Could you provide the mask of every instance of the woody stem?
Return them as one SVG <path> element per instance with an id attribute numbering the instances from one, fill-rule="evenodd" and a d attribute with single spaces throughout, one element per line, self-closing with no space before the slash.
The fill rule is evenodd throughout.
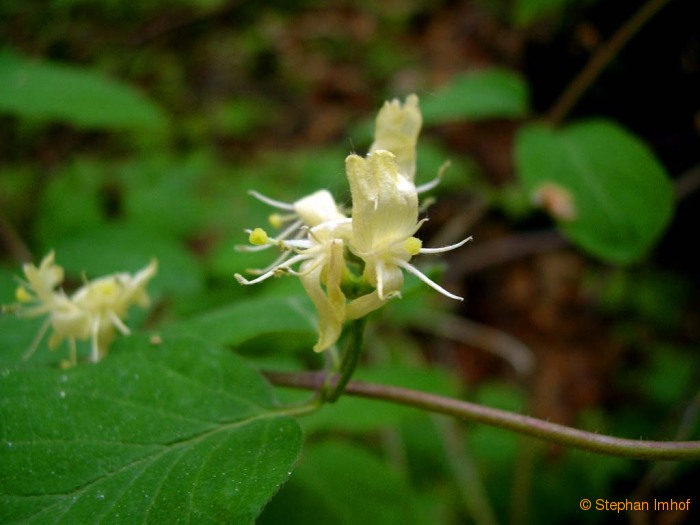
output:
<path id="1" fill-rule="evenodd" d="M 489 407 L 419 391 L 385 385 L 373 384 L 356 381 L 348 382 L 351 372 L 345 375 L 345 381 L 337 383 L 334 393 L 340 394 L 343 390 L 350 395 L 391 402 L 451 416 L 464 420 L 487 424 L 572 448 L 578 448 L 605 455 L 651 460 L 700 460 L 700 441 L 649 441 L 620 438 L 581 430 L 531 417 Z M 296 388 L 317 390 L 322 386 L 326 373 L 306 372 L 297 373 L 265 372 L 266 377 L 274 384 Z"/>

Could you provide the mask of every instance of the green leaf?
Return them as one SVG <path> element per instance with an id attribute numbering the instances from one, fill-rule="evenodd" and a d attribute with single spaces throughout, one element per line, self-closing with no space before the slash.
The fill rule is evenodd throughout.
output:
<path id="1" fill-rule="evenodd" d="M 531 196 L 546 184 L 554 184 L 571 195 L 574 214 L 573 219 L 560 221 L 561 230 L 576 244 L 598 257 L 616 263 L 629 263 L 641 259 L 661 235 L 671 219 L 674 204 L 673 187 L 665 170 L 646 145 L 633 135 L 612 122 L 604 120 L 590 120 L 562 129 L 550 129 L 541 125 L 531 125 L 522 129 L 517 138 L 516 149 L 516 161 L 519 179 Z"/>
<path id="2" fill-rule="evenodd" d="M 200 232 L 205 221 L 210 220 L 212 223 L 215 212 L 221 220 L 223 204 L 230 205 L 228 198 L 225 203 L 218 200 L 222 196 L 218 193 L 205 194 L 204 189 L 209 181 L 204 178 L 216 169 L 214 162 L 204 151 L 185 156 L 173 157 L 163 155 L 155 155 L 133 161 L 122 167 L 120 177 L 124 187 L 123 204 L 123 213 L 129 220 L 157 231 L 166 231 L 172 234 L 195 236 L 196 232 Z"/>
<path id="3" fill-rule="evenodd" d="M 197 262 L 188 251 L 174 239 L 167 235 L 126 223 L 122 224 L 115 223 L 97 227 L 58 241 L 52 246 L 46 248 L 55 248 L 57 264 L 64 266 L 68 273 L 77 277 L 84 273 L 90 279 L 120 271 L 136 271 L 146 266 L 152 257 L 158 258 L 159 263 L 158 273 L 147 289 L 156 297 L 161 291 L 182 297 L 200 291 L 204 285 L 202 272 Z"/>
<path id="4" fill-rule="evenodd" d="M 492 470 L 495 469 L 501 474 L 511 469 L 518 450 L 519 436 L 488 425 L 476 425 L 468 434 L 469 445 L 474 456 L 482 464 Z M 495 383 L 486 383 L 481 385 L 475 394 L 474 402 L 486 406 L 518 413 L 522 412 L 524 404 L 522 392 L 516 388 L 508 385 Z"/>
<path id="5" fill-rule="evenodd" d="M 30 60 L 10 52 L 0 52 L 0 112 L 41 121 L 59 121 L 82 127 L 115 129 L 134 128 L 162 128 L 167 122 L 162 111 L 135 89 L 90 70 L 68 65 Z"/>
<path id="6" fill-rule="evenodd" d="M 160 346 L 152 346 L 146 337 L 133 336 L 116 345 L 108 357 L 97 365 L 81 365 L 65 372 L 57 368 L 3 368 L 0 374 L 0 523 L 250 523 L 289 475 L 301 448 L 301 432 L 296 422 L 276 407 L 271 388 L 245 361 L 222 349 L 188 339 L 165 338 Z"/>
<path id="7" fill-rule="evenodd" d="M 464 120 L 474 120 L 498 118 L 517 118 L 525 116 L 529 107 L 527 85 L 519 75 L 509 70 L 494 68 L 457 76 L 447 85 L 432 96 L 421 101 L 421 108 L 425 124 L 436 124 Z"/>
<path id="8" fill-rule="evenodd" d="M 634 379 L 636 387 L 658 404 L 673 407 L 693 391 L 693 379 L 698 368 L 699 360 L 696 351 L 666 344 L 660 344 L 653 347 L 653 351 L 650 355 L 650 363 L 646 370 L 640 374 L 635 374 Z"/>
<path id="9" fill-rule="evenodd" d="M 310 308 L 305 298 L 295 297 L 268 296 L 251 299 L 241 300 L 230 305 L 206 313 L 190 320 L 178 323 L 169 329 L 174 334 L 196 334 L 210 342 L 235 346 L 241 344 L 261 335 L 284 332 L 293 333 L 296 337 L 315 333 L 316 328 Z"/>
<path id="10" fill-rule="evenodd" d="M 425 522 L 417 515 L 416 496 L 404 479 L 385 462 L 360 447 L 337 442 L 313 445 L 305 449 L 303 459 L 290 482 L 271 502 L 259 520 L 259 524 L 331 523 L 335 525 L 354 525 L 360 523 L 366 525 L 408 524 Z"/>
<path id="11" fill-rule="evenodd" d="M 93 160 L 77 159 L 58 173 L 44 184 L 36 206 L 36 216 L 34 224 L 34 232 L 39 242 L 46 244 L 52 243 L 59 238 L 72 235 L 88 228 L 93 228 L 105 222 L 105 214 L 102 209 L 103 203 L 102 189 L 106 168 L 105 164 Z"/>

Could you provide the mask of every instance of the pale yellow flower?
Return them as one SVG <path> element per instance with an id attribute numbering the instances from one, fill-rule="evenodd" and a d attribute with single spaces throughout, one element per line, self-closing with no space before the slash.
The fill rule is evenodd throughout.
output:
<path id="1" fill-rule="evenodd" d="M 418 221 L 419 208 L 418 195 L 436 186 L 444 169 L 440 170 L 437 179 L 417 187 L 414 182 L 416 167 L 416 144 L 422 122 L 417 96 L 409 95 L 403 105 L 398 99 L 386 103 L 377 116 L 375 139 L 366 158 L 351 154 L 346 160 L 346 173 L 349 181 L 352 199 L 351 219 L 347 217 L 326 190 L 321 190 L 290 204 L 276 201 L 256 192 L 250 192 L 256 198 L 288 213 L 284 215 L 273 215 L 270 222 L 277 228 L 291 224 L 273 239 L 261 227 L 249 231 L 250 251 L 276 246 L 282 250 L 282 255 L 267 268 L 250 271 L 260 276 L 249 281 L 236 273 L 237 282 L 246 285 L 256 284 L 274 276 L 289 274 L 299 276 L 319 315 L 319 339 L 314 349 L 321 352 L 338 341 L 344 321 L 358 319 L 377 309 L 394 297 L 399 297 L 404 283 L 403 271 L 408 271 L 442 294 L 453 299 L 462 300 L 431 280 L 409 262 L 415 255 L 439 253 L 460 247 L 470 239 L 442 248 L 423 248 L 422 243 L 415 235 L 424 221 Z M 347 299 L 341 286 L 345 280 L 353 295 Z M 361 276 L 346 278 L 350 273 L 347 267 L 363 272 Z"/>
<path id="2" fill-rule="evenodd" d="M 414 255 L 440 253 L 460 247 L 471 238 L 443 248 L 423 248 L 420 240 L 414 236 L 425 220 L 418 221 L 418 200 L 416 186 L 400 173 L 393 152 L 378 150 L 364 158 L 357 155 L 349 155 L 346 160 L 346 169 L 352 196 L 352 235 L 349 245 L 352 252 L 365 262 L 363 277 L 377 290 L 367 296 L 359 298 L 348 306 L 347 319 L 359 318 L 380 307 L 390 298 L 398 296 L 403 285 L 403 270 L 408 271 L 445 296 L 458 300 L 463 299 L 446 290 L 430 279 L 409 262 Z"/>
<path id="3" fill-rule="evenodd" d="M 377 115 L 374 141 L 370 148 L 369 153 L 371 154 L 379 150 L 386 150 L 391 152 L 395 155 L 399 172 L 411 181 L 415 180 L 416 166 L 416 144 L 422 125 L 422 117 L 419 107 L 419 98 L 414 94 L 407 96 L 404 105 L 397 99 L 386 102 Z"/>
<path id="4" fill-rule="evenodd" d="M 155 259 L 144 268 L 134 275 L 127 273 L 118 273 L 87 282 L 71 296 L 72 302 L 89 317 L 89 335 L 92 344 L 90 360 L 94 362 L 98 361 L 107 354 L 108 347 L 116 335 L 116 330 L 127 336 L 131 332 L 123 321 L 130 306 L 135 305 L 145 308 L 151 303 L 145 288 L 157 271 L 157 263 Z M 85 334 L 81 332 L 81 339 L 86 339 Z"/>
<path id="5" fill-rule="evenodd" d="M 48 329 L 53 329 L 49 341 L 49 348 L 54 349 L 64 340 L 68 340 L 70 345 L 70 366 L 76 363 L 76 340 L 91 340 L 90 361 L 97 362 L 105 355 L 118 330 L 125 335 L 131 333 L 123 321 L 131 304 L 146 307 L 149 303 L 146 286 L 157 270 L 157 262 L 153 259 L 150 264 L 134 275 L 126 273 L 119 273 L 87 282 L 69 297 L 59 287 L 63 281 L 64 269 L 54 264 L 54 255 L 52 251 L 43 259 L 38 268 L 30 263 L 23 266 L 26 282 L 18 287 L 16 295 L 22 306 L 18 310 L 18 315 L 25 317 L 35 317 L 47 314 L 47 318 L 25 358 L 32 354 Z"/>

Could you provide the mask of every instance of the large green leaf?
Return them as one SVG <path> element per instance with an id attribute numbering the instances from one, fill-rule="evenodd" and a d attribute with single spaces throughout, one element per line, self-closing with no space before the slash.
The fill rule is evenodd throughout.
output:
<path id="1" fill-rule="evenodd" d="M 42 121 L 62 121 L 78 126 L 114 129 L 133 128 L 161 128 L 167 123 L 162 111 L 135 89 L 90 70 L 68 65 L 30 60 L 9 52 L 0 52 L 0 112 Z"/>
<path id="2" fill-rule="evenodd" d="M 34 232 L 39 244 L 53 245 L 56 240 L 97 226 L 105 222 L 104 197 L 102 193 L 105 181 L 106 164 L 94 160 L 84 159 L 76 159 L 43 184 L 35 206 Z"/>
<path id="3" fill-rule="evenodd" d="M 523 79 L 516 73 L 508 70 L 494 68 L 457 76 L 447 85 L 430 97 L 421 100 L 421 110 L 426 124 L 436 124 L 464 120 L 474 120 L 494 118 L 516 118 L 524 116 L 528 112 L 529 98 L 527 86 Z"/>
<path id="4" fill-rule="evenodd" d="M 308 310 L 309 306 L 305 298 L 295 297 L 263 296 L 258 298 L 245 299 L 175 325 L 170 330 L 175 334 L 194 334 L 207 340 L 219 344 L 238 345 L 261 335 L 276 333 L 293 333 L 297 337 L 315 333 L 316 329 L 312 311 Z"/>
<path id="5" fill-rule="evenodd" d="M 269 505 L 260 519 L 260 524 L 316 524 L 353 525 L 358 524 L 375 525 L 426 523 L 418 513 L 418 495 L 413 492 L 407 482 L 391 465 L 361 448 L 339 442 L 306 446 L 303 458 L 291 481 Z"/>
<path id="6" fill-rule="evenodd" d="M 147 289 L 155 296 L 162 292 L 178 296 L 186 296 L 200 291 L 204 286 L 202 270 L 195 259 L 182 244 L 167 233 L 142 228 L 138 225 L 126 223 L 110 223 L 94 227 L 65 238 L 60 238 L 51 246 L 47 246 L 47 250 L 53 248 L 56 252 L 56 260 L 59 265 L 64 266 L 68 275 L 79 276 L 83 273 L 90 279 L 118 271 L 136 271 L 147 265 L 151 258 L 156 257 L 159 263 L 158 273 Z"/>
<path id="7" fill-rule="evenodd" d="M 573 219 L 560 221 L 560 228 L 572 241 L 600 258 L 617 263 L 630 263 L 644 256 L 663 232 L 672 217 L 674 200 L 672 184 L 665 170 L 646 145 L 630 133 L 612 122 L 604 120 L 590 120 L 562 129 L 551 129 L 542 125 L 531 125 L 522 129 L 517 139 L 516 156 L 518 175 L 526 190 L 532 195 L 545 185 L 555 185 L 571 196 L 574 213 Z"/>
<path id="8" fill-rule="evenodd" d="M 270 387 L 245 361 L 222 349 L 188 339 L 165 338 L 162 344 L 153 347 L 145 336 L 122 339 L 106 359 L 96 365 L 82 365 L 67 371 L 49 367 L 5 367 L 0 374 L 0 523 L 250 523 L 289 475 L 301 448 L 301 433 L 297 423 L 276 406 Z"/>

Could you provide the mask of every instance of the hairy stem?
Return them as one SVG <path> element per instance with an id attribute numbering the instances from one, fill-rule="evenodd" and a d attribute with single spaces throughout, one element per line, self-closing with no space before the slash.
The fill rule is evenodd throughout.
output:
<path id="1" fill-rule="evenodd" d="M 557 126 L 561 123 L 585 91 L 589 88 L 626 43 L 633 37 L 638 30 L 662 8 L 671 0 L 648 0 L 631 18 L 627 20 L 605 44 L 595 53 L 586 65 L 567 87 L 560 97 L 549 111 L 548 120 L 552 125 Z"/>
<path id="2" fill-rule="evenodd" d="M 459 400 L 404 388 L 353 381 L 348 381 L 344 388 L 345 393 L 360 397 L 388 401 L 429 411 L 448 415 L 464 420 L 487 424 L 565 446 L 578 448 L 601 454 L 638 459 L 659 460 L 700 460 L 700 441 L 649 441 L 618 438 L 585 431 L 527 416 Z M 326 377 L 324 373 L 310 372 L 293 373 L 265 372 L 266 377 L 274 384 L 296 388 L 316 390 L 322 388 Z"/>

